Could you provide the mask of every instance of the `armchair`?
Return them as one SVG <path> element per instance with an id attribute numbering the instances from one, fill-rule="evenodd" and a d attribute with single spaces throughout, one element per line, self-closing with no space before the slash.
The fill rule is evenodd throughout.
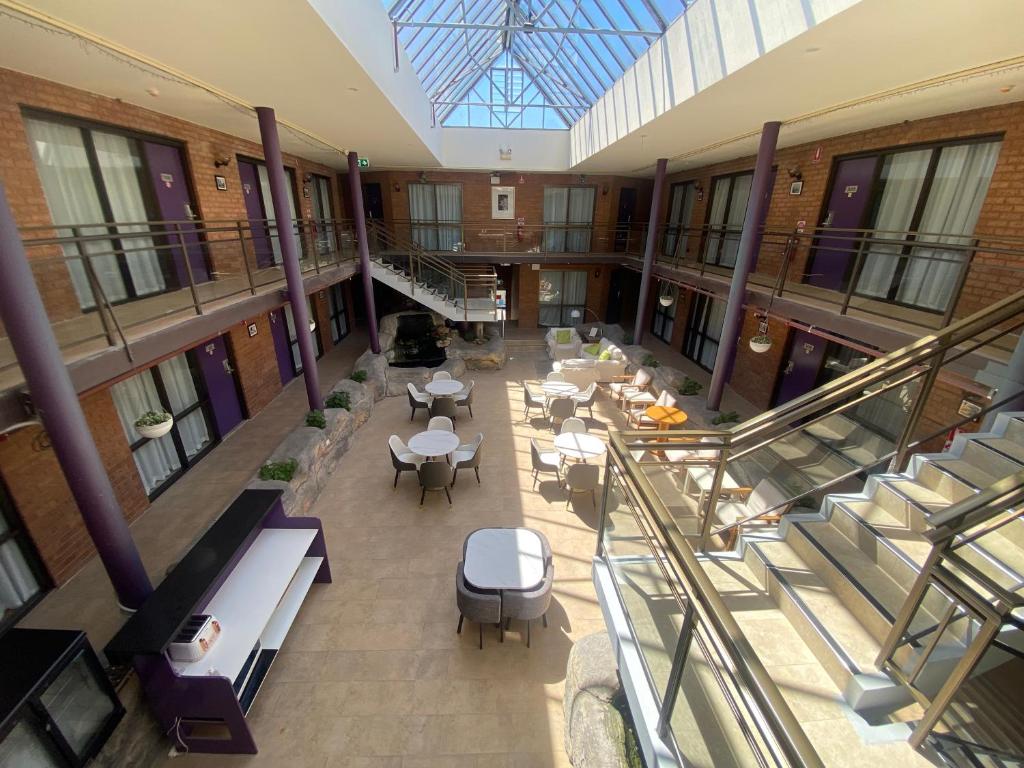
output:
<path id="1" fill-rule="evenodd" d="M 548 347 L 549 355 L 552 360 L 559 360 L 575 358 L 579 357 L 581 342 L 574 328 L 550 328 L 544 337 Z"/>
<path id="2" fill-rule="evenodd" d="M 716 514 L 722 525 L 732 525 L 751 518 L 766 522 L 777 522 L 792 506 L 793 502 L 788 499 L 788 494 L 770 479 L 765 477 L 752 488 L 742 487 L 724 491 L 729 501 L 720 501 L 716 508 Z M 726 533 L 726 548 L 731 549 L 735 544 L 741 525 L 736 525 Z"/>

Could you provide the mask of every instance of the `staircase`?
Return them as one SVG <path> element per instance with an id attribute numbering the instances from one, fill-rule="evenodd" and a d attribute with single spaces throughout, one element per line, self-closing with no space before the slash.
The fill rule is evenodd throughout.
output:
<path id="1" fill-rule="evenodd" d="M 410 239 L 402 237 L 380 222 L 370 220 L 368 224 L 368 241 L 371 259 L 371 277 L 450 320 L 469 322 L 495 322 L 503 319 L 496 304 L 497 277 L 493 267 L 460 265 L 436 253 L 425 250 Z"/>

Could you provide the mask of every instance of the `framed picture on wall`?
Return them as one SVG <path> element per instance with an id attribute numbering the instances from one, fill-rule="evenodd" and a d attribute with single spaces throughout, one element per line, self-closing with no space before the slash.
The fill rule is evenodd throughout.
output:
<path id="1" fill-rule="evenodd" d="M 510 220 L 515 218 L 515 187 L 509 186 L 492 186 L 491 191 L 492 213 L 492 219 L 503 219 Z"/>

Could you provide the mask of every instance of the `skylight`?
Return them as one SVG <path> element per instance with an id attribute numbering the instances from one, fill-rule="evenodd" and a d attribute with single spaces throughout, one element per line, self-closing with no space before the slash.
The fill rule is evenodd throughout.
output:
<path id="1" fill-rule="evenodd" d="M 566 129 L 576 122 L 694 0 L 394 0 L 385 0 L 396 31 L 396 44 L 402 44 L 433 105 L 435 120 L 445 126 Z"/>

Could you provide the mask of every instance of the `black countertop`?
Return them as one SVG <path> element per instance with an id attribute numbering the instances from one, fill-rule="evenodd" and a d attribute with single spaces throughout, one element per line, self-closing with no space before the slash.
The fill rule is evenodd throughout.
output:
<path id="1" fill-rule="evenodd" d="M 67 656 L 77 650 L 80 638 L 84 637 L 82 630 L 57 630 L 12 628 L 0 637 L 0 714 L 0 726 L 16 711 L 39 684 L 55 669 L 62 667 Z"/>
<path id="2" fill-rule="evenodd" d="M 250 536 L 254 537 L 265 517 L 282 495 L 278 490 L 244 490 L 173 569 L 107 645 L 104 651 L 111 663 L 129 663 L 134 655 L 160 655 L 188 618 L 200 608 L 198 604 L 232 561 L 238 551 Z"/>

